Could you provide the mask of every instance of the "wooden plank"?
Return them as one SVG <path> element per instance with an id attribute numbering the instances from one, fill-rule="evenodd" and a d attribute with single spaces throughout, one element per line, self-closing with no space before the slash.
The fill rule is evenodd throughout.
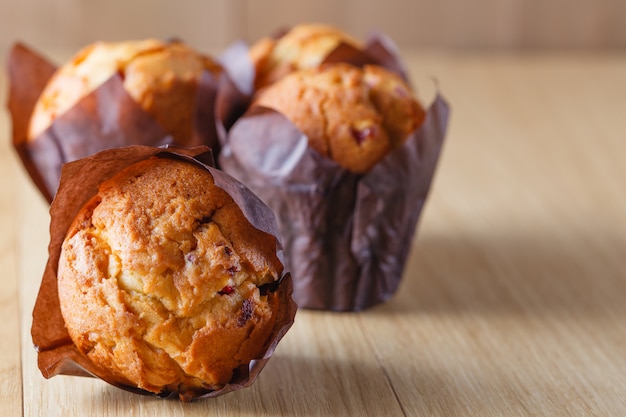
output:
<path id="1" fill-rule="evenodd" d="M 283 26 L 312 21 L 337 25 L 358 37 L 364 36 L 371 30 L 382 30 L 392 37 L 397 43 L 406 47 L 421 48 L 493 49 L 558 48 L 618 48 L 626 43 L 626 26 L 624 22 L 624 3 L 609 0 L 572 4 L 564 0 L 545 2 L 526 2 L 522 0 L 482 0 L 469 3 L 462 0 L 447 0 L 435 2 L 418 2 L 409 0 L 371 1 L 352 0 L 307 2 L 283 0 L 270 0 L 262 2 L 247 0 L 246 5 L 246 38 L 253 40 Z"/>
<path id="2" fill-rule="evenodd" d="M 97 40 L 114 41 L 154 37 L 159 38 L 179 38 L 204 51 L 216 53 L 240 36 L 237 23 L 241 14 L 239 2 L 228 0 L 211 1 L 187 0 L 184 5 L 163 0 L 149 0 L 98 2 L 86 2 L 78 0 L 60 0 L 53 5 L 40 0 L 25 0 L 18 3 L 0 2 L 0 16 L 8 16 L 0 29 L 0 53 L 4 58 L 13 42 L 22 41 L 43 52 L 56 51 L 71 52 Z"/>
<path id="3" fill-rule="evenodd" d="M 618 69 L 626 62 L 621 58 L 601 66 L 586 58 L 482 59 L 447 60 L 434 69 L 442 89 L 453 103 L 451 133 L 400 294 L 393 302 L 362 317 L 363 324 L 407 415 L 457 416 L 618 415 L 625 409 L 626 333 L 626 277 L 623 265 L 626 254 L 626 199 L 623 191 L 626 172 L 622 159 L 626 152 L 623 137 L 626 121 L 621 112 L 626 101 L 626 80 Z M 418 75 L 424 57 L 410 59 L 410 65 Z"/>
<path id="4" fill-rule="evenodd" d="M 88 2 L 77 0 L 59 0 L 53 4 L 42 0 L 23 0 L 19 2 L 0 2 L 0 16 L 9 16 L 0 28 L 0 55 L 4 57 L 14 41 L 21 40 L 45 51 L 66 48 L 72 51 L 96 40 L 115 40 L 152 37 L 179 37 L 202 49 L 217 52 L 236 39 L 254 40 L 284 26 L 302 22 L 317 21 L 337 25 L 360 37 L 372 29 L 384 30 L 400 44 L 409 47 L 476 49 L 577 48 L 620 48 L 626 44 L 626 6 L 624 2 L 609 0 L 573 3 L 566 0 L 555 0 L 548 2 L 529 2 L 521 0 L 480 0 L 469 3 L 461 0 L 444 0 L 436 2 L 417 2 L 409 0 L 368 1 L 344 0 L 340 1 L 320 0 L 313 2 L 282 0 L 251 1 L 247 0 L 223 0 L 215 1 L 187 0 L 184 5 L 164 0 L 149 0 L 98 2 Z"/>
<path id="5" fill-rule="evenodd" d="M 17 228 L 16 217 L 14 174 L 17 168 L 17 157 L 11 148 L 8 129 L 1 129 L 0 134 L 0 178 L 4 179 L 0 184 L 0 271 L 2 271 L 2 285 L 0 285 L 0 317 L 4 318 L 0 329 L 0 416 L 15 416 L 22 414 L 22 388 L 20 346 L 20 320 L 19 311 L 17 257 L 15 234 Z M 6 74 L 0 74 L 0 96 L 6 97 Z M 5 112 L 0 112 L 0 126 L 5 127 L 9 125 L 8 116 Z"/>

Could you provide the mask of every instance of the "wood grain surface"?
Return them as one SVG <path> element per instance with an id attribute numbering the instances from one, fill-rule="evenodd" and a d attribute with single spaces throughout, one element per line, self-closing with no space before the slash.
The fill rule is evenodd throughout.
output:
<path id="1" fill-rule="evenodd" d="M 61 376 L 46 381 L 38 370 L 30 336 L 31 314 L 47 255 L 49 217 L 46 204 L 29 181 L 9 144 L 10 128 L 7 112 L 0 112 L 0 269 L 3 281 L 0 290 L 0 416 L 158 416 L 620 416 L 626 408 L 626 54 L 518 55 L 432 53 L 404 50 L 410 73 L 424 98 L 432 95 L 432 77 L 452 106 L 450 129 L 433 186 L 398 294 L 386 304 L 361 313 L 342 314 L 300 311 L 295 323 L 256 382 L 250 388 L 210 400 L 187 403 L 128 394 L 94 379 Z M 6 96 L 6 77 L 0 78 L 1 95 Z"/>
<path id="2" fill-rule="evenodd" d="M 626 2 L 619 0 L 572 1 L 568 0 L 476 0 L 469 2 L 462 0 L 419 1 L 411 0 L 211 0 L 186 0 L 181 4 L 166 0 L 113 0 L 102 2 L 79 0 L 21 0 L 0 2 L 0 53 L 3 57 L 13 42 L 20 40 L 44 51 L 65 47 L 75 49 L 97 40 L 119 40 L 150 37 L 179 37 L 200 48 L 214 50 L 222 49 L 230 42 L 243 38 L 252 41 L 285 26 L 307 21 L 324 22 L 338 26 L 359 37 L 364 36 L 372 29 L 385 31 L 400 44 L 410 47 L 431 48 L 522 50 L 530 48 L 619 49 L 626 46 Z"/>

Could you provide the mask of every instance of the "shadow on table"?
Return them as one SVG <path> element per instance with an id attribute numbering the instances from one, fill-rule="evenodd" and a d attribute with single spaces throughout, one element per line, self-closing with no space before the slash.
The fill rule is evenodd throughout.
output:
<path id="1" fill-rule="evenodd" d="M 493 235 L 474 237 L 426 235 L 418 239 L 408 260 L 403 280 L 395 296 L 387 303 L 370 310 L 375 313 L 386 313 L 430 311 L 508 312 L 581 314 L 626 313 L 626 275 L 620 260 L 626 259 L 626 237 L 615 235 L 587 236 L 575 241 L 565 241 L 549 235 L 520 234 L 507 236 Z"/>
<path id="2" fill-rule="evenodd" d="M 141 416 L 146 415 L 164 415 L 168 412 L 199 416 L 216 415 L 284 416 L 299 415 L 324 415 L 338 417 L 364 415 L 380 409 L 384 416 L 399 416 L 403 415 L 398 402 L 386 378 L 382 368 L 349 360 L 344 361 L 275 355 L 252 386 L 215 398 L 199 400 L 189 403 L 183 403 L 175 399 L 162 399 L 156 397 L 132 394 L 103 383 L 103 391 L 83 400 L 90 403 L 86 409 L 107 410 L 121 410 L 123 415 Z"/>

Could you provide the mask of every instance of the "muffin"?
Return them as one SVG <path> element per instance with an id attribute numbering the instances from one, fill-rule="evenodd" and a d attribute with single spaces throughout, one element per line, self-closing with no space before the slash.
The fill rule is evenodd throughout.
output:
<path id="1" fill-rule="evenodd" d="M 274 82 L 289 73 L 296 70 L 315 67 L 321 64 L 330 53 L 341 44 L 345 44 L 357 49 L 363 48 L 363 44 L 340 29 L 331 26 L 320 24 L 300 24 L 291 28 L 281 36 L 277 38 L 269 37 L 262 38 L 251 46 L 249 54 L 256 70 L 255 83 L 255 88 L 259 89 Z"/>
<path id="2" fill-rule="evenodd" d="M 279 306 L 285 303 L 273 289 L 279 281 L 284 267 L 276 254 L 277 242 L 275 237 L 252 226 L 230 194 L 216 185 L 217 178 L 201 166 L 180 159 L 152 157 L 132 164 L 100 184 L 97 194 L 82 207 L 73 221 L 63 242 L 58 263 L 58 297 L 65 326 L 76 348 L 89 358 L 100 374 L 111 375 L 112 382 L 155 393 L 176 392 L 187 398 L 224 387 L 239 369 L 265 353 L 274 335 Z"/>
<path id="3" fill-rule="evenodd" d="M 344 63 L 335 63 L 293 72 L 257 93 L 252 105 L 270 108 L 281 113 L 307 136 L 309 146 L 324 156 L 333 160 L 343 167 L 355 173 L 364 173 L 368 171 L 392 150 L 400 146 L 410 133 L 414 132 L 424 120 L 425 112 L 408 85 L 400 76 L 380 66 L 366 65 L 362 68 Z"/>
<path id="4" fill-rule="evenodd" d="M 75 56 L 56 71 L 41 94 L 34 108 L 28 129 L 28 140 L 34 140 L 50 126 L 55 119 L 66 112 L 82 98 L 88 95 L 114 75 L 119 74 L 123 80 L 124 89 L 144 110 L 154 118 L 164 131 L 172 135 L 175 141 L 182 145 L 186 145 L 191 137 L 197 88 L 203 71 L 208 71 L 213 74 L 219 74 L 222 68 L 210 57 L 202 54 L 181 42 L 165 42 L 153 39 L 118 42 L 97 42 L 87 46 L 78 52 Z"/>
<path id="5" fill-rule="evenodd" d="M 285 254 L 285 267 L 293 274 L 294 298 L 300 308 L 340 311 L 360 311 L 389 300 L 399 287 L 421 213 L 429 191 L 445 135 L 448 118 L 448 104 L 439 94 L 425 111 L 403 76 L 389 68 L 370 64 L 357 65 L 327 61 L 318 67 L 295 71 L 257 92 L 249 109 L 230 129 L 219 157 L 220 168 L 241 181 L 265 202 L 276 215 Z"/>
<path id="6" fill-rule="evenodd" d="M 174 145 L 185 148 L 211 146 L 216 156 L 220 149 L 215 114 L 215 101 L 221 86 L 228 77 L 222 66 L 211 58 L 178 41 L 165 42 L 152 39 L 111 43 L 97 42 L 86 47 L 60 69 L 38 54 L 19 44 L 14 47 L 9 58 L 10 93 L 9 100 L 13 125 L 13 144 L 31 178 L 48 202 L 52 201 L 58 188 L 63 165 L 107 149 L 138 145 L 155 146 Z"/>

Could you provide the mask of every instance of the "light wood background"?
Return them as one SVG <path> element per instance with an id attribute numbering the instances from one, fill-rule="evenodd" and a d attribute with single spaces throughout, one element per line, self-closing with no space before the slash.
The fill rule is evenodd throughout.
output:
<path id="1" fill-rule="evenodd" d="M 618 48 L 626 46 L 626 2 L 622 0 L 329 0 L 306 1 L 302 0 L 120 0 L 102 1 L 80 0 L 0 0 L 0 52 L 4 56 L 12 43 L 19 39 L 43 50 L 72 50 L 97 39 L 114 40 L 140 38 L 152 36 L 163 37 L 177 36 L 208 52 L 217 52 L 236 39 L 253 40 L 282 26 L 305 21 L 318 21 L 337 25 L 359 37 L 365 36 L 372 29 L 382 29 L 404 47 L 472 49 L 501 49 L 557 48 L 561 49 Z"/>

